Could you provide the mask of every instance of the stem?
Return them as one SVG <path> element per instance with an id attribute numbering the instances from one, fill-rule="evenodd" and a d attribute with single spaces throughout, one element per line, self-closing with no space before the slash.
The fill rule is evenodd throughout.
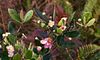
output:
<path id="1" fill-rule="evenodd" d="M 18 33 L 20 31 L 22 26 L 21 25 L 17 31 Z"/>
<path id="2" fill-rule="evenodd" d="M 73 59 L 69 52 L 68 48 L 66 48 L 66 50 L 71 60 L 73 60 Z"/>

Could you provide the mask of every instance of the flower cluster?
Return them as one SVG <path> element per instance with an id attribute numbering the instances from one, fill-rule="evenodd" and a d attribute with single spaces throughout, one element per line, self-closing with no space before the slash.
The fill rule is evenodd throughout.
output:
<path id="1" fill-rule="evenodd" d="M 44 45 L 44 48 L 48 48 L 51 49 L 52 45 L 52 40 L 49 36 L 48 38 L 46 38 L 40 41 L 40 43 Z"/>
<path id="2" fill-rule="evenodd" d="M 8 57 L 13 57 L 14 53 L 14 47 L 11 45 L 7 46 L 6 47 L 6 48 L 8 52 Z"/>

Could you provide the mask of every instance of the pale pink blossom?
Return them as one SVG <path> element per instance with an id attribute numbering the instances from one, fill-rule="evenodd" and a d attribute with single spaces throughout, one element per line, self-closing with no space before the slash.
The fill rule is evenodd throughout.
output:
<path id="1" fill-rule="evenodd" d="M 54 25 L 54 21 L 49 20 L 48 26 L 53 27 Z"/>
<path id="2" fill-rule="evenodd" d="M 41 46 L 37 46 L 37 51 L 41 51 L 42 49 L 42 47 Z"/>
<path id="3" fill-rule="evenodd" d="M 6 47 L 6 48 L 8 52 L 8 57 L 13 57 L 14 53 L 14 47 L 11 45 L 7 46 Z"/>
<path id="4" fill-rule="evenodd" d="M 52 40 L 49 36 L 49 38 L 46 38 L 40 41 L 40 43 L 44 45 L 44 48 L 48 48 L 51 49 L 52 45 Z"/>

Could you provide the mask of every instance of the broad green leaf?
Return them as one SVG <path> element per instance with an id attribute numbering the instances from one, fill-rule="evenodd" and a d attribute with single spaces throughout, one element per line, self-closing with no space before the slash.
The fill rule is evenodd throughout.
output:
<path id="1" fill-rule="evenodd" d="M 33 10 L 31 10 L 27 12 L 24 18 L 24 23 L 30 21 L 31 17 L 32 19 L 33 14 Z"/>
<path id="2" fill-rule="evenodd" d="M 17 37 L 15 35 L 11 34 L 9 35 L 8 36 L 8 40 L 10 43 L 15 44 L 17 39 Z"/>
<path id="3" fill-rule="evenodd" d="M 1 60 L 10 60 L 7 53 L 9 53 L 7 51 L 3 51 L 0 55 Z"/>
<path id="4" fill-rule="evenodd" d="M 32 51 L 30 50 L 26 50 L 25 55 L 26 60 L 27 59 L 31 59 L 32 57 Z"/>
<path id="5" fill-rule="evenodd" d="M 13 60 L 21 60 L 21 55 L 17 53 L 17 54 L 14 55 Z"/>
<path id="6" fill-rule="evenodd" d="M 88 27 L 93 25 L 95 21 L 95 18 L 92 19 L 87 23 L 85 27 Z"/>
<path id="7" fill-rule="evenodd" d="M 71 31 L 63 33 L 68 37 L 74 37 L 72 38 L 77 37 L 81 34 L 77 31 Z"/>
<path id="8" fill-rule="evenodd" d="M 57 40 L 58 45 L 64 48 L 73 48 L 78 46 L 73 42 L 71 41 L 66 41 L 64 40 L 64 36 L 59 36 L 58 35 Z"/>
<path id="9" fill-rule="evenodd" d="M 92 13 L 90 12 L 84 12 L 82 16 L 83 20 L 85 18 L 86 21 L 89 21 L 90 18 L 92 18 Z"/>
<path id="10" fill-rule="evenodd" d="M 8 8 L 8 12 L 11 18 L 17 22 L 18 23 L 20 23 L 20 17 L 17 12 L 16 10 Z"/>

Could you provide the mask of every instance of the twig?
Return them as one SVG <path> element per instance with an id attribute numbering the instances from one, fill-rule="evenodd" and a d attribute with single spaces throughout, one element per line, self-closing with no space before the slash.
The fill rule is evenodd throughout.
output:
<path id="1" fill-rule="evenodd" d="M 68 48 L 66 48 L 66 50 L 71 60 L 73 60 L 73 59 L 69 52 Z"/>

